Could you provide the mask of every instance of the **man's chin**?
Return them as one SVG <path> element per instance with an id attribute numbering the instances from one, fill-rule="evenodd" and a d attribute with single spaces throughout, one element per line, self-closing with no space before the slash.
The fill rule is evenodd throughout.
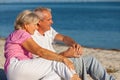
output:
<path id="1" fill-rule="evenodd" d="M 46 29 L 45 32 L 50 30 L 50 28 L 48 29 Z"/>
<path id="2" fill-rule="evenodd" d="M 50 30 L 52 28 L 50 27 L 46 30 Z"/>
<path id="3" fill-rule="evenodd" d="M 46 27 L 48 28 L 44 29 L 45 32 L 50 30 L 52 28 L 50 27 Z"/>

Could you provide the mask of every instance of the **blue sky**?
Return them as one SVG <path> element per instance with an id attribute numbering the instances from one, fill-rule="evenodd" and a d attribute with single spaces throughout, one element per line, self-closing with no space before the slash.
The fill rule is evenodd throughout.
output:
<path id="1" fill-rule="evenodd" d="M 120 0 L 0 0 L 0 3 L 5 3 L 18 2 L 89 2 L 87 1 L 92 2 L 105 1 L 109 1 L 107 2 L 113 1 L 114 2 L 119 1 L 120 3 Z"/>

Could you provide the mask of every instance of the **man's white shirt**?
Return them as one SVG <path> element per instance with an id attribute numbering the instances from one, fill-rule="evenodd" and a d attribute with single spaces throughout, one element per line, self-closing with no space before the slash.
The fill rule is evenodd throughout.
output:
<path id="1" fill-rule="evenodd" d="M 36 30 L 33 35 L 31 35 L 34 41 L 41 47 L 52 51 L 55 52 L 55 48 L 54 50 L 52 43 L 54 42 L 54 39 L 57 33 L 58 35 L 58 32 L 57 32 L 51 27 L 51 29 L 45 32 L 44 35 L 42 35 Z"/>

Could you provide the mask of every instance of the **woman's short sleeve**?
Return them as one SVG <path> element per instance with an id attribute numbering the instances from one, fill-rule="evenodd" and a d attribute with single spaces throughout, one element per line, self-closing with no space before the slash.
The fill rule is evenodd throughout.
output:
<path id="1" fill-rule="evenodd" d="M 15 43 L 19 43 L 20 44 L 26 40 L 26 39 L 31 38 L 31 35 L 27 32 L 24 30 L 17 30 L 15 31 L 11 34 L 10 35 L 7 40 L 9 42 Z"/>

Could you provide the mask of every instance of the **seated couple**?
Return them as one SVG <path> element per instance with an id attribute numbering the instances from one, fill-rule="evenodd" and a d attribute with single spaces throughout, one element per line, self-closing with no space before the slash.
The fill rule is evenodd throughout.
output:
<path id="1" fill-rule="evenodd" d="M 8 80 L 61 80 L 62 77 L 65 80 L 87 80 L 87 74 L 88 74 L 95 80 L 116 80 L 110 75 L 108 75 L 108 74 L 102 66 L 94 57 L 88 56 L 82 57 L 82 47 L 71 38 L 67 36 L 65 36 L 55 31 L 51 26 L 53 22 L 52 19 L 51 9 L 47 8 L 39 7 L 41 8 L 36 8 L 33 12 L 28 10 L 26 10 L 20 13 L 17 18 L 15 22 L 15 29 L 8 37 L 5 44 L 5 59 L 6 57 L 5 65 L 5 69 L 7 77 Z M 66 45 L 70 46 L 67 50 L 58 54 L 57 54 L 52 45 L 52 44 L 54 40 L 56 40 L 64 42 Z M 39 57 L 35 58 L 31 55 L 34 54 L 38 56 Z"/>

